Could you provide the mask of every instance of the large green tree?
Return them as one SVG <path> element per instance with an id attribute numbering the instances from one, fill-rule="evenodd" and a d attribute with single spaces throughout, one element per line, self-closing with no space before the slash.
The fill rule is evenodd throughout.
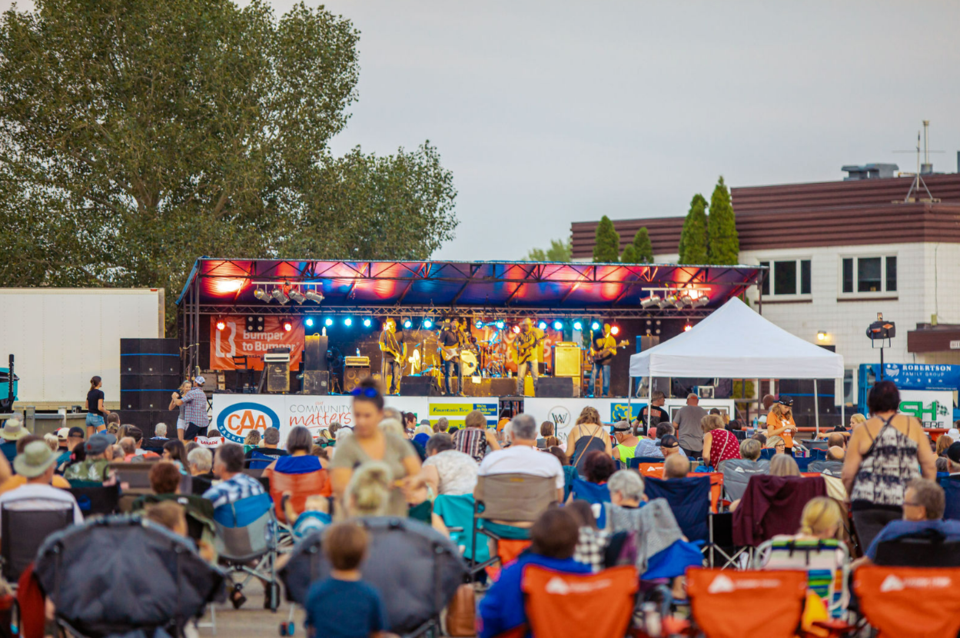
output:
<path id="1" fill-rule="evenodd" d="M 652 244 L 650 238 L 648 229 L 642 226 L 635 235 L 632 244 L 636 263 L 652 263 L 654 258 Z"/>
<path id="2" fill-rule="evenodd" d="M 708 256 L 710 265 L 736 265 L 739 260 L 739 243 L 735 220 L 734 210 L 731 201 L 730 193 L 721 175 L 711 197 L 708 224 L 708 235 L 709 241 Z"/>
<path id="3" fill-rule="evenodd" d="M 619 235 L 616 231 L 612 222 L 605 214 L 601 219 L 596 229 L 593 259 L 593 263 L 614 263 L 618 262 L 620 257 L 619 244 L 620 240 Z"/>
<path id="4" fill-rule="evenodd" d="M 530 250 L 524 260 L 531 261 L 568 262 L 572 260 L 572 238 L 568 237 L 566 240 L 558 239 L 551 239 L 549 249 L 534 248 Z"/>
<path id="5" fill-rule="evenodd" d="M 163 286 L 170 301 L 179 291 L 194 260 L 200 256 L 423 259 L 452 236 L 456 224 L 452 176 L 428 141 L 414 150 L 376 157 L 356 148 L 340 158 L 332 156 L 328 143 L 348 122 L 348 107 L 356 98 L 359 33 L 346 18 L 300 4 L 278 19 L 264 0 L 254 0 L 242 8 L 228 0 L 36 0 L 34 12 L 7 11 L 0 26 L 0 254 L 0 281 L 9 286 Z"/>
<path id="6" fill-rule="evenodd" d="M 699 192 L 692 199 L 689 210 L 684 222 L 679 245 L 679 264 L 707 265 L 708 261 L 707 215 L 706 217 L 707 201 Z"/>

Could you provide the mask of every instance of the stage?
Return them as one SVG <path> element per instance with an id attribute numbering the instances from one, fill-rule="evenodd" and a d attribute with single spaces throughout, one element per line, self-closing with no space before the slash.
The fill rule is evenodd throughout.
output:
<path id="1" fill-rule="evenodd" d="M 439 397 L 387 396 L 385 406 L 416 414 L 417 422 L 427 418 L 432 423 L 445 416 L 451 424 L 461 426 L 466 415 L 473 410 L 479 410 L 486 416 L 489 427 L 496 425 L 502 404 L 522 403 L 522 411 L 533 416 L 539 422 L 549 421 L 555 423 L 559 439 L 564 440 L 584 407 L 591 406 L 597 409 L 604 423 L 635 419 L 647 401 L 623 398 L 546 398 L 507 396 L 503 397 Z M 291 428 L 298 425 L 306 426 L 314 434 L 336 422 L 349 427 L 353 420 L 351 409 L 352 399 L 351 395 L 270 395 L 214 394 L 211 425 L 215 425 L 226 439 L 240 444 L 252 429 L 279 428 L 282 443 Z M 728 414 L 733 414 L 734 399 L 702 399 L 699 405 L 707 410 L 715 407 Z M 686 403 L 684 399 L 668 399 L 663 407 L 671 415 Z"/>

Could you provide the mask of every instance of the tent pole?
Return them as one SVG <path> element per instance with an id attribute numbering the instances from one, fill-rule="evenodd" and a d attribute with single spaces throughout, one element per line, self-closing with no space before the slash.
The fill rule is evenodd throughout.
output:
<path id="1" fill-rule="evenodd" d="M 649 436 L 650 424 L 651 426 L 652 403 L 652 386 L 653 376 L 648 377 L 648 395 L 647 416 L 647 420 L 645 434 Z"/>
<path id="2" fill-rule="evenodd" d="M 845 410 L 845 404 L 844 381 L 842 377 L 839 381 L 839 385 L 841 397 L 841 427 L 846 427 Z"/>
<path id="3" fill-rule="evenodd" d="M 814 400 L 815 418 L 816 432 L 815 439 L 818 440 L 820 435 L 819 414 L 818 395 L 817 386 L 818 382 L 817 379 L 814 379 Z"/>

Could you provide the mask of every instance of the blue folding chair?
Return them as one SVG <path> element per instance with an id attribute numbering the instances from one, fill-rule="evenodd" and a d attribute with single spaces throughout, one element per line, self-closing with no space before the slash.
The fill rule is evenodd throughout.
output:
<path id="1" fill-rule="evenodd" d="M 938 482 L 944 490 L 945 494 L 945 509 L 943 518 L 946 520 L 960 520 L 960 476 L 947 476 L 942 477 L 938 476 Z"/>
<path id="2" fill-rule="evenodd" d="M 249 469 L 260 470 L 267 468 L 272 463 L 277 460 L 278 457 L 263 454 L 259 452 L 253 451 L 250 458 L 247 466 Z"/>
<path id="3" fill-rule="evenodd" d="M 582 500 L 592 505 L 606 503 L 610 503 L 610 494 L 607 485 L 599 485 L 579 479 L 574 479 L 572 487 L 572 494 L 575 500 Z M 600 507 L 600 514 L 597 518 L 597 524 L 600 529 L 604 529 L 606 525 L 605 516 L 606 508 Z"/>
<path id="4" fill-rule="evenodd" d="M 641 464 L 656 463 L 664 463 L 665 460 L 663 456 L 657 457 L 651 457 L 647 456 L 645 457 L 635 457 L 629 461 L 628 465 L 629 469 L 638 469 Z"/>
<path id="5" fill-rule="evenodd" d="M 811 457 L 794 457 L 800 471 L 801 472 L 807 472 L 810 464 L 814 459 Z"/>
<path id="6" fill-rule="evenodd" d="M 708 515 L 710 510 L 711 486 L 710 476 L 689 477 L 665 480 L 648 477 L 644 478 L 645 492 L 648 499 L 664 498 L 668 502 L 680 528 L 689 541 L 709 541 Z"/>
<path id="7" fill-rule="evenodd" d="M 463 495 L 439 495 L 435 498 L 433 506 L 433 513 L 440 517 L 450 533 L 450 539 L 461 551 L 464 558 L 472 565 L 487 563 L 490 559 L 489 545 L 484 536 L 477 545 L 476 553 L 473 548 L 474 535 L 470 527 L 475 523 L 474 514 L 475 501 L 472 493 Z"/>
<path id="8" fill-rule="evenodd" d="M 770 460 L 776 453 L 776 448 L 761 448 L 761 454 L 760 458 L 764 460 Z"/>
<path id="9" fill-rule="evenodd" d="M 267 492 L 218 506 L 214 511 L 214 523 L 216 530 L 216 547 L 220 561 L 230 577 L 234 573 L 243 575 L 243 580 L 233 585 L 240 592 L 251 578 L 256 578 L 264 582 L 269 608 L 274 612 L 279 605 L 279 582 L 276 575 L 277 543 L 279 530 L 277 526 L 273 501 Z"/>

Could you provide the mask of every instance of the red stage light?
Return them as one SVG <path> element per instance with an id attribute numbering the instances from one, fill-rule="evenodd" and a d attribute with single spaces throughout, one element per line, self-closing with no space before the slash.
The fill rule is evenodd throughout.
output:
<path id="1" fill-rule="evenodd" d="M 512 327 L 512 331 L 517 334 L 521 333 L 521 329 L 520 325 L 515 325 Z"/>
<path id="2" fill-rule="evenodd" d="M 614 325 L 612 326 L 611 327 L 611 333 L 614 337 L 615 336 L 619 334 L 620 330 L 619 326 L 615 325 Z"/>
<path id="3" fill-rule="evenodd" d="M 292 330 L 293 326 L 292 322 L 288 320 L 283 322 L 283 328 L 286 332 L 290 332 Z"/>
<path id="4" fill-rule="evenodd" d="M 225 329 L 225 322 L 222 320 L 218 320 L 216 324 L 216 330 L 221 331 Z"/>

